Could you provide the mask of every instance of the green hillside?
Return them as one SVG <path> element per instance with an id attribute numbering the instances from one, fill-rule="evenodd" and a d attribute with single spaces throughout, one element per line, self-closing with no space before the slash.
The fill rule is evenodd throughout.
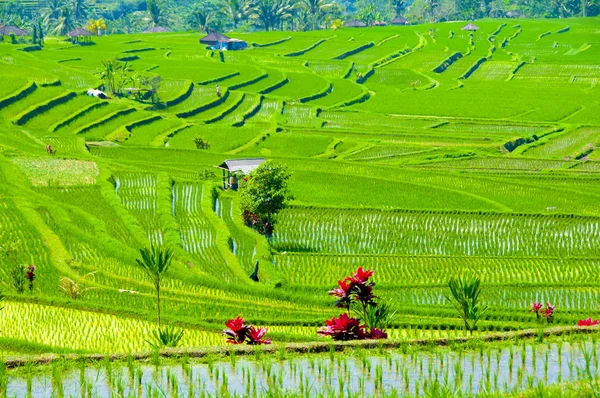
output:
<path id="1" fill-rule="evenodd" d="M 600 24 L 599 18 L 555 20 L 480 20 L 477 33 L 462 31 L 463 22 L 329 31 L 230 34 L 251 44 L 249 50 L 216 52 L 199 45 L 196 33 L 114 35 L 95 39 L 95 45 L 81 46 L 48 37 L 43 51 L 23 52 L 25 45 L 0 44 L 0 240 L 4 252 L 13 247 L 16 258 L 4 257 L 0 269 L 0 288 L 6 297 L 0 317 L 0 345 L 6 357 L 47 353 L 121 353 L 145 351 L 155 317 L 154 289 L 136 265 L 139 249 L 158 242 L 173 247 L 176 260 L 163 285 L 163 322 L 184 329 L 183 347 L 224 346 L 223 323 L 241 313 L 250 323 L 267 326 L 274 342 L 317 342 L 316 328 L 339 313 L 326 293 L 344 276 L 360 266 L 373 270 L 380 294 L 393 299 L 398 312 L 389 337 L 399 339 L 417 328 L 425 336 L 462 335 L 463 324 L 446 297 L 448 279 L 462 269 L 477 273 L 483 282 L 482 300 L 491 306 L 480 323 L 480 333 L 528 329 L 539 325 L 529 310 L 532 301 L 550 302 L 557 307 L 556 325 L 572 326 L 580 319 L 598 316 L 600 264 Z M 239 193 L 221 190 L 221 172 L 214 167 L 226 159 L 264 157 L 286 165 L 291 172 L 292 204 L 279 215 L 270 241 L 244 225 L 241 217 Z M 85 95 L 87 90 L 101 86 L 102 61 L 125 58 L 136 73 L 161 77 L 159 107 L 125 98 L 102 100 Z M 38 272 L 33 292 L 17 293 L 13 287 L 10 263 L 35 264 Z M 89 289 L 77 300 L 67 297 L 58 285 L 64 276 Z M 256 261 L 260 263 L 259 284 L 249 279 Z M 197 136 L 210 142 L 210 149 L 195 149 Z M 48 155 L 45 146 L 51 145 L 57 154 Z M 224 96 L 216 96 L 217 83 Z"/>

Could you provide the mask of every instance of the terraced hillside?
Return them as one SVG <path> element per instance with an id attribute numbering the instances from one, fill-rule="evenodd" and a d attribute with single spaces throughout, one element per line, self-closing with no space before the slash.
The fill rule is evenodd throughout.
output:
<path id="1" fill-rule="evenodd" d="M 268 326 L 274 342 L 317 341 L 316 328 L 338 313 L 326 293 L 341 277 L 360 266 L 375 269 L 374 279 L 399 310 L 390 336 L 400 338 L 410 331 L 462 330 L 462 322 L 445 296 L 447 279 L 463 269 L 478 273 L 484 284 L 482 299 L 491 306 L 480 324 L 481 331 L 521 330 L 539 325 L 528 310 L 532 301 L 549 301 L 557 306 L 556 324 L 569 326 L 586 317 L 598 315 L 600 235 L 600 20 L 596 19 L 478 21 L 479 32 L 461 31 L 462 23 L 306 32 L 247 33 L 235 36 L 256 44 L 246 51 L 216 53 L 200 46 L 197 33 L 101 37 L 95 45 L 82 47 L 50 38 L 42 51 L 24 52 L 20 45 L 0 44 L 0 240 L 3 249 L 14 248 L 18 264 L 35 264 L 39 273 L 32 293 L 18 294 L 12 287 L 9 266 L 0 267 L 0 285 L 7 299 L 0 315 L 0 343 L 5 355 L 141 351 L 147 348 L 144 338 L 153 325 L 155 304 L 153 288 L 135 264 L 139 249 L 153 243 L 166 243 L 175 249 L 176 261 L 164 284 L 163 321 L 185 329 L 184 347 L 225 345 L 220 333 L 225 321 L 240 314 L 253 323 Z M 242 224 L 238 192 L 223 192 L 214 166 L 229 158 L 266 157 L 287 165 L 293 174 L 290 183 L 295 200 L 279 217 L 271 241 Z M 85 96 L 87 89 L 99 86 L 102 60 L 125 58 L 134 70 L 162 77 L 159 108 L 124 98 L 105 100 Z M 65 276 L 90 289 L 77 300 L 66 297 L 57 286 Z M 259 284 L 249 279 L 256 261 L 260 263 Z M 211 143 L 209 149 L 197 149 L 194 140 L 199 136 Z M 51 145 L 57 154 L 49 155 L 44 146 Z"/>

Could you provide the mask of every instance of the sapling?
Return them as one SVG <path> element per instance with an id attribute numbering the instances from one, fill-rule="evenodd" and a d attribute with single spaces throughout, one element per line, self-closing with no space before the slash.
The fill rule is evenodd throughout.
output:
<path id="1" fill-rule="evenodd" d="M 478 322 L 489 308 L 486 306 L 481 306 L 479 301 L 481 292 L 481 280 L 475 276 L 466 276 L 460 275 L 449 279 L 448 285 L 453 299 L 447 298 L 448 301 L 452 302 L 455 308 L 464 322 L 465 330 L 472 335 Z"/>

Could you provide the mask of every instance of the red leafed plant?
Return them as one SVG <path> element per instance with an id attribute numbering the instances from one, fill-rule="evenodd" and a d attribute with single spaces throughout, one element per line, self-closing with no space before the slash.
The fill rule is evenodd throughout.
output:
<path id="1" fill-rule="evenodd" d="M 247 343 L 251 345 L 271 344 L 271 339 L 263 339 L 263 337 L 268 330 L 267 328 L 261 327 L 250 326 L 248 331 L 247 338 L 248 338 Z"/>
<path id="2" fill-rule="evenodd" d="M 552 323 L 554 320 L 555 310 L 555 306 L 553 306 L 547 302 L 545 304 L 545 308 L 540 302 L 533 302 L 531 307 L 529 311 L 535 313 L 538 321 L 539 321 L 543 318 L 546 319 L 547 323 Z"/>
<path id="3" fill-rule="evenodd" d="M 599 321 L 597 320 L 593 320 L 590 318 L 588 318 L 584 320 L 580 320 L 577 325 L 577 326 L 582 327 L 587 327 L 594 326 L 598 325 Z"/>
<path id="4" fill-rule="evenodd" d="M 326 327 L 318 331 L 319 335 L 332 337 L 335 340 L 341 340 L 343 341 L 348 340 L 365 339 L 365 326 L 360 324 L 359 318 L 351 318 L 346 314 L 342 314 L 337 319 L 335 317 L 330 320 L 326 320 Z"/>
<path id="5" fill-rule="evenodd" d="M 338 281 L 338 287 L 331 290 L 329 294 L 337 298 L 334 306 L 346 309 L 346 313 L 326 321 L 326 326 L 318 331 L 318 335 L 331 337 L 336 340 L 379 339 L 384 339 L 388 337 L 384 330 L 395 313 L 391 313 L 389 304 L 381 301 L 372 293 L 375 283 L 368 281 L 375 272 L 359 268 L 354 274 Z M 359 317 L 350 317 L 352 311 Z"/>
<path id="6" fill-rule="evenodd" d="M 234 344 L 241 344 L 245 343 L 252 345 L 271 344 L 270 339 L 263 339 L 263 337 L 268 330 L 267 328 L 258 327 L 258 328 L 252 325 L 244 325 L 244 320 L 240 315 L 234 319 L 230 319 L 225 324 L 227 328 L 222 332 L 227 338 L 227 343 Z"/>

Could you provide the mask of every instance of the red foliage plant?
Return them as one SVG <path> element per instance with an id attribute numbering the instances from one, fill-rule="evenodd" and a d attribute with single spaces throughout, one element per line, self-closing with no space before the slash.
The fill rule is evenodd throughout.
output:
<path id="1" fill-rule="evenodd" d="M 588 318 L 584 320 L 580 320 L 577 325 L 577 326 L 582 327 L 587 327 L 594 326 L 598 325 L 599 321 L 597 320 L 593 320 L 590 318 Z"/>
<path id="2" fill-rule="evenodd" d="M 256 327 L 252 325 L 244 325 L 244 319 L 240 315 L 234 319 L 230 319 L 225 324 L 227 328 L 222 332 L 227 338 L 227 343 L 234 344 L 241 344 L 246 343 L 252 345 L 271 344 L 270 339 L 262 339 L 268 330 L 267 328 L 260 327 Z"/>
<path id="3" fill-rule="evenodd" d="M 362 324 L 359 318 L 350 317 L 349 314 L 353 304 L 358 304 L 360 311 L 366 321 L 368 317 L 367 314 L 369 307 L 377 307 L 377 298 L 373 293 L 374 282 L 369 282 L 370 277 L 374 274 L 374 271 L 366 270 L 361 267 L 352 276 L 348 276 L 343 279 L 338 281 L 338 287 L 329 291 L 329 295 L 336 297 L 335 307 L 346 308 L 347 313 L 341 315 L 326 321 L 326 326 L 318 331 L 318 335 L 331 337 L 336 340 L 383 339 L 388 338 L 387 333 L 381 329 Z"/>

